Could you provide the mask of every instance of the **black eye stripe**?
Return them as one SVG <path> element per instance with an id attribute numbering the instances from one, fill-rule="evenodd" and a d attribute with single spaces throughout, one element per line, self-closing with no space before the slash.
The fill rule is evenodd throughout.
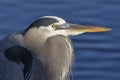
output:
<path id="1" fill-rule="evenodd" d="M 34 27 L 47 26 L 57 22 L 59 21 L 53 18 L 43 18 L 38 20 L 37 20 L 32 23 L 26 30 L 30 29 L 30 28 Z"/>

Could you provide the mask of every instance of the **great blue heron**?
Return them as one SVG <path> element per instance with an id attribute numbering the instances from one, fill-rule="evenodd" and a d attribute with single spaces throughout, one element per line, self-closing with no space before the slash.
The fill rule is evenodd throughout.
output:
<path id="1" fill-rule="evenodd" d="M 12 34 L 3 39 L 0 43 L 0 80 L 67 80 L 72 66 L 73 60 L 73 50 L 70 39 L 69 40 L 68 36 L 81 34 L 87 32 L 97 32 L 108 31 L 111 29 L 107 28 L 91 26 L 84 26 L 76 24 L 70 24 L 66 23 L 66 21 L 61 18 L 54 16 L 45 16 L 41 18 L 32 23 L 27 29 L 21 32 L 15 33 Z"/>

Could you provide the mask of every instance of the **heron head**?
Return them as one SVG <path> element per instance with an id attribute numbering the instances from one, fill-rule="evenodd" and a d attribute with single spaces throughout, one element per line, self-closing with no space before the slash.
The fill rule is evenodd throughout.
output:
<path id="1" fill-rule="evenodd" d="M 59 17 L 53 16 L 45 16 L 33 22 L 26 30 L 26 32 L 30 30 L 31 29 L 36 29 L 38 31 L 42 32 L 43 34 L 47 34 L 47 36 L 63 35 L 65 36 L 76 35 L 88 32 L 103 32 L 111 30 L 110 28 L 101 27 L 95 26 L 88 26 L 76 24 L 72 24 L 68 23 L 63 19 Z"/>

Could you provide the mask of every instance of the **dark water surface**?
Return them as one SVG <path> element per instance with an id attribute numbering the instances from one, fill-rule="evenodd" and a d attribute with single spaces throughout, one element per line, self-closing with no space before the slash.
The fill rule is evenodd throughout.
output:
<path id="1" fill-rule="evenodd" d="M 104 26 L 112 28 L 113 30 L 109 32 L 101 33 L 88 33 L 81 35 L 73 37 L 71 37 L 74 45 L 76 59 L 75 60 L 75 65 L 73 75 L 73 79 L 76 80 L 120 80 L 120 33 L 119 35 L 120 29 L 120 0 L 0 0 L 0 40 L 4 38 L 7 35 L 13 32 L 17 32 L 22 30 L 26 28 L 33 21 L 41 17 L 42 16 L 49 15 L 53 15 L 61 17 L 68 21 L 68 22 L 75 23 L 90 25 Z"/>

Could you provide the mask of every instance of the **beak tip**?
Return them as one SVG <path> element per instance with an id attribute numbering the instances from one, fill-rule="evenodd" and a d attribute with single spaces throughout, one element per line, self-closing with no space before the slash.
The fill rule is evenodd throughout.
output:
<path id="1" fill-rule="evenodd" d="M 105 32 L 113 30 L 111 28 L 101 27 L 92 27 L 91 32 Z"/>
<path id="2" fill-rule="evenodd" d="M 104 31 L 111 31 L 113 29 L 109 28 L 105 28 Z"/>
<path id="3" fill-rule="evenodd" d="M 110 27 L 108 31 L 111 31 L 112 29 Z"/>

